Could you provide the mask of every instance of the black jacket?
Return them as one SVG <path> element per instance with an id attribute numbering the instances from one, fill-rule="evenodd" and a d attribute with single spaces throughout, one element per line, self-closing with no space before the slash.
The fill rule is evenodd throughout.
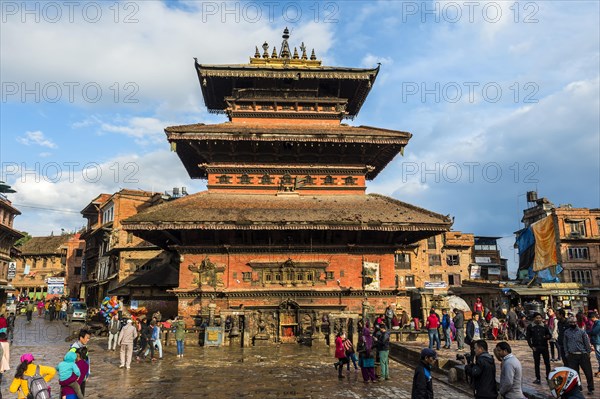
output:
<path id="1" fill-rule="evenodd" d="M 530 324 L 527 328 L 526 334 L 527 342 L 531 348 L 548 348 L 548 343 L 552 336 L 552 335 L 548 327 L 544 325 Z"/>
<path id="2" fill-rule="evenodd" d="M 465 341 L 469 346 L 473 340 L 475 333 L 475 325 L 476 321 L 473 319 L 467 323 L 466 330 L 466 334 Z M 483 330 L 481 322 L 477 322 L 479 326 L 480 338 L 481 339 L 483 339 Z"/>
<path id="3" fill-rule="evenodd" d="M 416 366 L 413 380 L 412 393 L 411 399 L 434 399 L 432 380 L 430 372 L 430 366 L 425 364 L 423 361 L 420 361 L 418 365 Z M 425 368 L 429 373 L 429 378 L 427 378 Z"/>
<path id="4" fill-rule="evenodd" d="M 453 320 L 455 327 L 455 328 L 460 329 L 464 328 L 464 315 L 462 311 L 458 311 Z"/>
<path id="5" fill-rule="evenodd" d="M 496 370 L 493 357 L 489 353 L 485 352 L 476 357 L 476 360 L 474 364 L 470 364 L 465 367 L 465 372 L 473 378 L 473 385 L 475 398 L 480 399 L 496 399 L 498 394 L 496 379 Z"/>
<path id="6" fill-rule="evenodd" d="M 390 349 L 390 333 L 386 331 L 387 332 L 382 332 L 380 331 L 376 336 L 377 341 L 376 342 L 376 347 L 378 351 L 389 351 Z"/>
<path id="7" fill-rule="evenodd" d="M 558 344 L 563 347 L 563 339 L 565 330 L 567 329 L 569 325 L 567 319 L 559 320 L 557 318 L 558 328 Z"/>

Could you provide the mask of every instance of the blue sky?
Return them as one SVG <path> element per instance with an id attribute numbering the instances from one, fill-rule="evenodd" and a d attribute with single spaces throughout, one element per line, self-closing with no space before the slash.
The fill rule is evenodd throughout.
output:
<path id="1" fill-rule="evenodd" d="M 15 219 L 16 228 L 38 235 L 76 229 L 84 224 L 78 212 L 98 193 L 130 188 L 162 191 L 185 185 L 190 193 L 205 189 L 204 181 L 192 181 L 166 142 L 163 130 L 165 126 L 198 122 L 220 123 L 224 118 L 206 113 L 193 66 L 193 56 L 203 63 L 244 63 L 265 40 L 279 48 L 283 27 L 290 27 L 292 47 L 304 42 L 327 66 L 372 67 L 381 62 L 381 72 L 357 119 L 348 123 L 409 131 L 414 135 L 402 156 L 396 157 L 369 187 L 369 192 L 379 192 L 455 218 L 454 230 L 503 237 L 503 255 L 513 262 L 512 233 L 518 229 L 526 192 L 533 189 L 557 204 L 569 203 L 578 207 L 600 208 L 599 2 L 595 1 L 511 1 L 439 2 L 423 1 L 271 2 L 74 2 L 69 6 L 59 2 L 3 2 L 0 29 L 0 78 L 2 85 L 0 136 L 1 177 L 19 191 L 9 197 L 24 214 Z"/>

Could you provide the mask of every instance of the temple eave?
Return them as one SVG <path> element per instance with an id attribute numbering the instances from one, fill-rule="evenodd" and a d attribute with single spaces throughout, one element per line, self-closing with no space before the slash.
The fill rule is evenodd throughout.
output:
<path id="1" fill-rule="evenodd" d="M 166 222 L 164 223 L 149 222 L 147 223 L 123 223 L 124 228 L 129 231 L 134 231 L 138 230 L 145 231 L 176 230 L 340 230 L 363 231 L 400 231 L 415 232 L 426 231 L 441 232 L 450 230 L 451 223 L 429 224 L 378 224 L 343 223 L 335 224 L 287 224 L 283 223 L 279 224 L 271 223 L 262 224 L 228 223 Z"/>

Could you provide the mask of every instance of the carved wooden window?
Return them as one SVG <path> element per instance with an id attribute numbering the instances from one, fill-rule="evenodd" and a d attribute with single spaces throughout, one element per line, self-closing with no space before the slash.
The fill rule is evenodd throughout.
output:
<path id="1" fill-rule="evenodd" d="M 261 178 L 261 184 L 268 185 L 268 184 L 272 184 L 272 177 L 268 174 L 264 174 Z"/>
<path id="2" fill-rule="evenodd" d="M 427 240 L 428 249 L 436 249 L 436 241 L 435 236 L 431 236 L 433 237 L 429 237 Z"/>
<path id="3" fill-rule="evenodd" d="M 282 277 L 281 273 L 277 273 L 273 276 L 275 277 L 275 281 L 277 282 L 281 282 L 282 278 Z"/>
<path id="4" fill-rule="evenodd" d="M 394 258 L 395 268 L 398 269 L 411 269 L 411 259 L 410 254 L 406 253 L 396 253 L 395 255 L 394 253 Z"/>
<path id="5" fill-rule="evenodd" d="M 240 177 L 240 184 L 251 184 L 251 180 L 253 180 L 246 174 L 242 174 Z"/>
<path id="6" fill-rule="evenodd" d="M 408 276 L 405 276 L 405 287 L 415 287 L 415 281 L 414 276 L 410 275 L 406 275 Z"/>
<path id="7" fill-rule="evenodd" d="M 233 272 L 232 276 L 233 276 L 234 279 L 237 279 L 237 272 Z"/>
<path id="8" fill-rule="evenodd" d="M 303 281 L 304 277 L 303 279 L 303 274 L 301 273 L 297 273 L 296 276 L 296 281 Z"/>
<path id="9" fill-rule="evenodd" d="M 331 185 L 335 183 L 335 181 L 334 179 L 330 174 L 323 179 L 324 184 L 329 185 Z"/>
<path id="10" fill-rule="evenodd" d="M 293 183 L 293 179 L 292 179 L 291 175 L 290 175 L 286 173 L 282 177 L 282 183 L 285 184 L 291 184 Z"/>
<path id="11" fill-rule="evenodd" d="M 231 184 L 231 178 L 233 177 L 226 175 L 222 175 L 218 177 L 219 183 L 220 184 Z"/>
<path id="12" fill-rule="evenodd" d="M 266 273 L 265 276 L 265 282 L 271 282 L 272 280 L 272 274 L 270 273 Z"/>
<path id="13" fill-rule="evenodd" d="M 334 278 L 334 272 L 332 271 L 327 271 L 326 270 L 325 275 L 326 280 L 333 280 Z"/>
<path id="14" fill-rule="evenodd" d="M 307 281 L 313 281 L 313 274 L 311 273 L 307 273 L 306 278 Z"/>
<path id="15" fill-rule="evenodd" d="M 589 259 L 589 254 L 588 247 L 569 247 L 568 250 L 568 258 L 571 259 Z"/>
<path id="16" fill-rule="evenodd" d="M 441 264 L 441 256 L 437 254 L 430 254 L 428 257 L 430 267 L 431 266 L 440 266 Z"/>
<path id="17" fill-rule="evenodd" d="M 454 254 L 452 255 L 447 255 L 446 260 L 447 265 L 451 266 L 455 265 L 459 265 L 460 262 L 458 254 Z"/>
<path id="18" fill-rule="evenodd" d="M 285 280 L 288 281 L 292 281 L 293 277 L 293 272 L 289 271 L 285 272 Z"/>
<path id="19" fill-rule="evenodd" d="M 349 176 L 345 178 L 344 179 L 345 185 L 356 185 L 356 181 L 357 179 L 353 177 Z"/>
<path id="20" fill-rule="evenodd" d="M 312 176 L 308 175 L 304 177 L 305 183 L 307 185 L 313 185 L 314 183 L 314 178 Z"/>
<path id="21" fill-rule="evenodd" d="M 569 232 L 571 237 L 581 237 L 586 235 L 585 228 L 585 222 L 583 221 L 568 221 L 567 223 L 569 226 Z"/>
<path id="22" fill-rule="evenodd" d="M 250 272 L 243 272 L 242 274 L 244 282 L 245 281 L 251 281 L 252 277 L 252 273 Z"/>

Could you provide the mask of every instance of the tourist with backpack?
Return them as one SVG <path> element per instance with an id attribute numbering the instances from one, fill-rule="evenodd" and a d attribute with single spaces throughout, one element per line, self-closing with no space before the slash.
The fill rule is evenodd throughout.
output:
<path id="1" fill-rule="evenodd" d="M 48 383 L 55 375 L 56 371 L 53 367 L 38 365 L 34 364 L 34 356 L 30 353 L 26 353 L 21 356 L 19 365 L 14 378 L 9 388 L 9 392 L 18 394 L 18 399 L 26 399 L 30 392 L 35 399 L 50 399 L 50 390 Z"/>

